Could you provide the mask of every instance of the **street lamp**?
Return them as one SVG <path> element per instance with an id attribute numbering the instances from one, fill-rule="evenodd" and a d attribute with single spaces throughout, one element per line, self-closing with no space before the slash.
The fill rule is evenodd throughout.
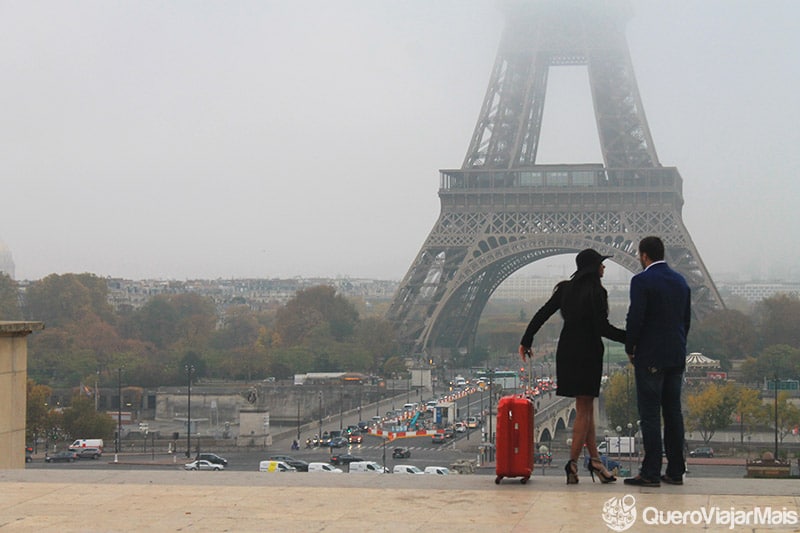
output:
<path id="1" fill-rule="evenodd" d="M 621 437 L 622 427 L 618 425 L 615 429 L 616 429 L 617 437 L 617 441 L 616 445 L 618 454 L 618 462 L 622 461 L 621 460 L 620 441 Z"/>
<path id="2" fill-rule="evenodd" d="M 632 432 L 633 424 L 629 422 L 628 421 L 627 426 L 629 434 L 628 450 L 629 460 L 629 471 L 632 472 L 632 451 L 631 446 L 632 436 Z"/>
<path id="3" fill-rule="evenodd" d="M 121 383 L 121 376 L 123 368 L 119 366 L 118 371 L 118 420 L 117 437 L 115 445 L 115 462 L 119 461 L 117 455 L 120 451 L 121 445 L 121 411 L 123 399 L 122 400 Z"/>
<path id="4" fill-rule="evenodd" d="M 192 381 L 191 377 L 195 370 L 194 364 L 186 364 L 185 368 L 187 375 L 188 384 L 187 405 L 187 442 L 186 457 L 190 459 L 191 453 L 191 387 Z"/>
<path id="5" fill-rule="evenodd" d="M 297 439 L 298 443 L 299 443 L 301 435 L 300 428 L 300 404 L 301 396 L 302 395 L 298 394 L 297 405 Z"/>
<path id="6" fill-rule="evenodd" d="M 322 404 L 323 394 L 321 390 L 318 392 L 319 408 L 319 426 L 318 441 L 321 447 L 322 429 L 322 420 L 323 416 L 322 411 Z"/>

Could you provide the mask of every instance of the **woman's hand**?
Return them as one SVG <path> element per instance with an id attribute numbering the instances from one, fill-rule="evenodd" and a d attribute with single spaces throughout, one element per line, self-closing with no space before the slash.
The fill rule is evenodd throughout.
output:
<path id="1" fill-rule="evenodd" d="M 519 349 L 519 353 L 524 364 L 526 356 L 529 358 L 533 357 L 532 356 L 532 350 L 531 348 L 527 348 L 520 344 Z"/>

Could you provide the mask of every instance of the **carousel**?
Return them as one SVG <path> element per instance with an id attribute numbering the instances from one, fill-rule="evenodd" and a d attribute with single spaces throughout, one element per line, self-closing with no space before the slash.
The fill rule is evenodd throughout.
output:
<path id="1" fill-rule="evenodd" d="M 700 381 L 722 379 L 726 379 L 727 375 L 721 368 L 719 360 L 709 358 L 698 352 L 694 352 L 689 354 L 686 358 L 686 368 L 685 377 L 687 381 Z"/>

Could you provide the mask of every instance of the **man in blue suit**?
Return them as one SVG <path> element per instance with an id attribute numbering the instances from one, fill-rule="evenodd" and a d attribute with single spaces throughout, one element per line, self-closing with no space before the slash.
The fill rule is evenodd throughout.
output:
<path id="1" fill-rule="evenodd" d="M 623 480 L 628 485 L 656 487 L 662 482 L 682 486 L 685 469 L 684 446 L 684 425 L 680 398 L 685 365 L 686 341 L 690 323 L 691 305 L 690 290 L 683 276 L 671 269 L 664 260 L 664 244 L 658 237 L 648 236 L 639 242 L 639 259 L 644 271 L 631 278 L 630 303 L 626 327 L 626 352 L 635 369 L 638 408 L 643 439 L 644 455 L 639 475 Z M 661 417 L 664 421 L 663 446 L 667 459 L 666 474 L 661 476 L 662 452 Z"/>

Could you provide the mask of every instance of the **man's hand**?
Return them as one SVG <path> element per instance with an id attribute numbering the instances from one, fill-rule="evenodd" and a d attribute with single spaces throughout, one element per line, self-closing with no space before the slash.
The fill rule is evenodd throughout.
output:
<path id="1" fill-rule="evenodd" d="M 524 364 L 526 356 L 529 358 L 533 357 L 532 356 L 532 350 L 531 348 L 527 348 L 520 344 L 519 349 L 519 353 Z"/>

